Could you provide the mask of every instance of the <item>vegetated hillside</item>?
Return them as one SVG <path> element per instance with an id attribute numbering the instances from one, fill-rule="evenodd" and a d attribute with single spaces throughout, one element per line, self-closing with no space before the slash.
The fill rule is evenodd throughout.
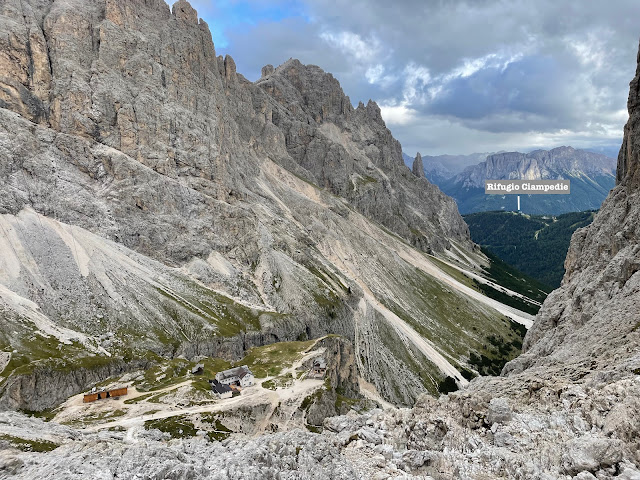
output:
<path id="1" fill-rule="evenodd" d="M 533 305 L 528 301 L 506 295 L 477 282 L 478 286 L 485 294 L 502 302 L 513 306 L 529 313 L 536 314 L 539 310 L 539 308 L 552 290 L 549 286 L 515 268 L 511 265 L 505 262 L 486 248 L 482 248 L 483 253 L 489 258 L 490 262 L 488 267 L 484 267 L 486 275 L 500 285 L 513 291 L 517 292 L 538 303 L 540 305 Z"/>
<path id="2" fill-rule="evenodd" d="M 375 386 L 381 396 L 398 405 L 410 405 L 425 390 L 437 395 L 439 384 L 449 376 L 466 385 L 461 370 L 474 368 L 469 358 L 484 355 L 496 366 L 516 356 L 521 334 L 512 324 L 513 318 L 530 325 L 531 317 L 466 289 L 438 269 L 427 254 L 459 260 L 478 272 L 488 260 L 472 242 L 454 201 L 403 164 L 401 146 L 386 127 L 376 102 L 353 106 L 335 78 L 318 67 L 291 59 L 276 68 L 267 64 L 255 83 L 238 74 L 233 58 L 217 56 L 208 26 L 186 0 L 169 7 L 163 0 L 6 0 L 1 6 L 0 34 L 0 377 L 0 408 L 44 409 L 101 380 L 162 358 L 210 356 L 236 362 L 253 346 L 339 334 L 353 343 L 359 375 Z M 515 348 L 496 349 L 489 338 Z"/>
<path id="3" fill-rule="evenodd" d="M 555 288 L 559 286 L 565 271 L 564 262 L 572 235 L 577 229 L 587 226 L 592 222 L 595 215 L 595 211 L 585 211 L 554 216 L 548 215 L 544 216 L 521 214 L 510 212 L 485 212 L 469 214 L 463 217 L 469 226 L 472 239 L 505 262 L 550 287 Z"/>
<path id="4" fill-rule="evenodd" d="M 469 168 L 447 180 L 440 180 L 436 182 L 442 191 L 454 198 L 462 214 L 486 211 L 517 211 L 517 202 L 516 195 L 485 195 L 484 190 L 484 180 L 519 179 L 526 180 L 549 179 L 567 179 L 571 181 L 571 193 L 567 195 L 521 195 L 521 211 L 528 214 L 543 215 L 547 214 L 556 215 L 575 211 L 598 210 L 615 183 L 615 159 L 599 154 L 570 147 L 560 147 L 550 150 L 537 150 L 527 154 L 516 152 L 499 153 L 487 156 L 487 160 Z"/>

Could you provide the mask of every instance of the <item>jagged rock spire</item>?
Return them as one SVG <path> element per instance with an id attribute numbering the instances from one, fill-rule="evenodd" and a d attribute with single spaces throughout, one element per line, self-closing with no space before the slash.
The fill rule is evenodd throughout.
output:
<path id="1" fill-rule="evenodd" d="M 421 155 L 418 151 L 417 153 L 413 163 L 412 169 L 412 173 L 419 178 L 425 178 L 424 167 Z"/>
<path id="2" fill-rule="evenodd" d="M 262 67 L 261 74 L 262 78 L 265 78 L 274 73 L 275 69 L 273 65 L 269 64 Z"/>
<path id="3" fill-rule="evenodd" d="M 640 128 L 638 128 L 640 115 L 640 46 L 637 57 L 637 67 L 635 76 L 631 82 L 627 105 L 629 116 L 628 121 L 624 128 L 624 136 L 622 146 L 619 152 L 616 179 L 617 184 L 624 184 L 632 186 L 636 188 L 640 186 L 640 159 L 638 146 L 640 135 Z"/>
<path id="4" fill-rule="evenodd" d="M 172 8 L 173 15 L 178 19 L 193 24 L 198 24 L 198 16 L 196 11 L 187 0 L 180 0 L 174 4 Z"/>

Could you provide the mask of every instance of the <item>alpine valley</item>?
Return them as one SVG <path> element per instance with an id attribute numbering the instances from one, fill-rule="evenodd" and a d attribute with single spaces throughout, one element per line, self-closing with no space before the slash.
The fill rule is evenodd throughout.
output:
<path id="1" fill-rule="evenodd" d="M 351 479 L 355 478 L 486 479 L 640 479 L 640 123 L 639 70 L 631 86 L 627 124 L 614 187 L 590 225 L 573 233 L 561 287 L 547 295 L 515 274 L 506 274 L 474 244 L 454 201 L 426 179 L 420 155 L 407 169 L 400 145 L 387 128 L 375 101 L 353 106 L 333 75 L 291 59 L 276 68 L 267 64 L 256 83 L 242 77 L 230 56 L 217 57 L 209 28 L 187 1 L 179 0 L 171 8 L 161 0 L 3 0 L 0 11 L 0 477 L 70 479 Z M 216 399 L 207 380 L 233 366 L 252 370 L 256 383 Z M 89 403 L 83 394 L 92 388 L 121 394 Z"/>

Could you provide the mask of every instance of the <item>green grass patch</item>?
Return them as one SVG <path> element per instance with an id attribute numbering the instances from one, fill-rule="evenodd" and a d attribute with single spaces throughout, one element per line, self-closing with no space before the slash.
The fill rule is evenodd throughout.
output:
<path id="1" fill-rule="evenodd" d="M 464 285 L 468 286 L 473 288 L 473 279 L 463 273 L 459 270 L 434 256 L 428 256 L 429 260 L 436 264 L 438 268 L 448 275 Z"/>
<path id="2" fill-rule="evenodd" d="M 281 342 L 263 346 L 251 348 L 245 357 L 234 365 L 238 366 L 247 365 L 251 370 L 255 377 L 259 378 L 274 377 L 279 375 L 283 368 L 291 365 L 301 357 L 310 348 L 315 344 L 316 340 L 303 341 Z"/>
<path id="3" fill-rule="evenodd" d="M 105 366 L 117 360 L 112 357 L 88 354 L 85 346 L 76 341 L 69 344 L 61 343 L 56 337 L 45 337 L 36 333 L 24 336 L 14 347 L 19 353 L 12 354 L 9 362 L 2 373 L 5 378 L 0 384 L 1 387 L 7 380 L 9 376 L 30 375 L 38 368 L 49 368 L 61 372 L 70 372 L 79 368 L 94 369 Z"/>
<path id="4" fill-rule="evenodd" d="M 130 405 L 132 404 L 136 404 L 144 401 L 148 399 L 153 396 L 153 393 L 149 393 L 147 394 L 141 395 L 137 397 L 129 399 L 124 401 L 124 404 Z"/>
<path id="5" fill-rule="evenodd" d="M 227 439 L 234 432 L 225 426 L 219 419 L 219 415 L 213 414 L 201 414 L 201 421 L 212 425 L 211 430 L 207 430 L 207 438 L 211 441 L 221 441 Z"/>
<path id="6" fill-rule="evenodd" d="M 46 422 L 50 421 L 55 417 L 59 410 L 56 408 L 54 409 L 48 409 L 41 411 L 21 410 L 20 412 L 28 416 L 39 418 Z"/>
<path id="7" fill-rule="evenodd" d="M 335 404 L 335 408 L 337 412 L 341 412 L 344 407 L 347 407 L 348 409 L 352 409 L 360 403 L 361 399 L 349 397 L 343 395 L 337 392 Z"/>
<path id="8" fill-rule="evenodd" d="M 173 438 L 188 438 L 196 436 L 197 430 L 193 423 L 184 415 L 179 415 L 166 418 L 145 421 L 144 426 L 146 430 L 156 429 L 169 434 Z"/>
<path id="9" fill-rule="evenodd" d="M 143 379 L 136 381 L 136 387 L 138 391 L 149 392 L 166 388 L 189 380 L 190 370 L 193 363 L 181 358 L 173 358 L 175 359 L 166 360 L 146 370 L 144 374 Z"/>
<path id="10" fill-rule="evenodd" d="M 0 434 L 0 440 L 8 443 L 13 447 L 24 452 L 31 452 L 44 453 L 52 451 L 60 446 L 56 443 L 44 440 L 30 440 L 6 434 Z"/>
<path id="11" fill-rule="evenodd" d="M 290 374 L 275 377 L 262 383 L 263 387 L 271 390 L 275 390 L 278 388 L 285 388 L 291 385 L 295 379 L 293 373 L 288 373 Z"/>

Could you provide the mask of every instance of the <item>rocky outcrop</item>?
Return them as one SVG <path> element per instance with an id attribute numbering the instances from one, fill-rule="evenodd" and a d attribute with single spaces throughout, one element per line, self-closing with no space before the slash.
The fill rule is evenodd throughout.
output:
<path id="1" fill-rule="evenodd" d="M 627 105 L 629 115 L 629 119 L 624 128 L 624 137 L 621 149 L 618 156 L 616 179 L 617 185 L 624 185 L 633 188 L 638 188 L 640 173 L 640 50 L 638 56 L 638 65 L 635 76 L 630 83 L 630 87 Z"/>
<path id="2" fill-rule="evenodd" d="M 326 362 L 326 371 L 324 379 L 324 386 L 309 397 L 305 411 L 305 423 L 314 426 L 321 426 L 325 418 L 345 414 L 355 406 L 362 408 L 370 406 L 371 402 L 366 402 L 360 391 L 358 380 L 358 374 L 354 350 L 351 343 L 340 337 L 332 336 L 320 340 L 315 347 L 323 350 L 322 356 Z M 312 358 L 309 363 L 313 362 Z"/>
<path id="3" fill-rule="evenodd" d="M 424 166 L 423 164 L 422 157 L 419 152 L 418 152 L 413 162 L 412 168 L 412 172 L 416 177 L 421 178 L 425 178 Z"/>
<path id="4" fill-rule="evenodd" d="M 1 409 L 21 410 L 34 412 L 38 412 L 55 407 L 70 397 L 76 394 L 86 390 L 109 377 L 118 377 L 128 372 L 147 368 L 154 363 L 141 358 L 127 359 L 118 358 L 116 359 L 100 361 L 101 365 L 87 366 L 80 365 L 81 360 L 76 360 L 77 365 L 67 365 L 64 369 L 48 366 L 36 367 L 31 374 L 12 377 L 6 386 L 3 386 L 0 404 Z M 90 363 L 96 359 L 88 359 Z"/>

